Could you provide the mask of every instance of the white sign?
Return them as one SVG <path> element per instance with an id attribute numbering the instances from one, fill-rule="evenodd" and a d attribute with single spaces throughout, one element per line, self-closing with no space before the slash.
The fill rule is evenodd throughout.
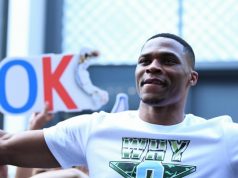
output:
<path id="1" fill-rule="evenodd" d="M 92 84 L 89 73 L 87 70 L 90 64 L 90 57 L 95 57 L 87 54 L 82 56 L 81 52 L 80 55 L 75 55 L 67 54 L 65 55 L 47 54 L 35 57 L 20 57 L 6 58 L 0 62 L 0 112 L 10 114 L 24 114 L 34 112 L 41 111 L 45 102 L 49 103 L 52 112 L 61 111 L 81 111 L 86 109 L 97 110 L 108 102 L 108 93 Z"/>

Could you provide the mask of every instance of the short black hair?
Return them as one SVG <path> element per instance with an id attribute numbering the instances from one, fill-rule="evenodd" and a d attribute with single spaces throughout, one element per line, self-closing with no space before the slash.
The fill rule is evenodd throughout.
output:
<path id="1" fill-rule="evenodd" d="M 157 34 L 153 36 L 148 39 L 147 40 L 146 42 L 152 39 L 160 37 L 169 38 L 175 40 L 184 46 L 184 49 L 188 54 L 191 60 L 191 66 L 194 70 L 195 66 L 195 54 L 192 48 L 189 44 L 189 43 L 185 41 L 185 40 L 178 36 L 170 33 L 160 33 L 158 34 Z"/>

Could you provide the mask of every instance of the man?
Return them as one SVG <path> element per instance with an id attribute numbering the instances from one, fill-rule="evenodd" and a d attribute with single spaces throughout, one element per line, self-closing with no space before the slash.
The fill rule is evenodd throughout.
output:
<path id="1" fill-rule="evenodd" d="M 80 116 L 69 119 L 52 128 L 41 131 L 33 131 L 15 135 L 1 133 L 0 150 L 0 164 L 12 164 L 24 166 L 43 167 L 54 167 L 61 166 L 66 168 L 75 165 L 88 165 L 90 178 L 102 178 L 109 177 L 118 178 L 127 177 L 140 178 L 148 177 L 159 178 L 180 177 L 192 178 L 196 177 L 201 178 L 236 177 L 238 170 L 238 126 L 232 122 L 228 116 L 222 116 L 211 120 L 207 120 L 190 114 L 184 114 L 186 100 L 190 87 L 196 84 L 198 75 L 194 68 L 195 55 L 189 44 L 179 37 L 172 34 L 165 33 L 156 35 L 147 40 L 143 46 L 138 61 L 135 73 L 136 82 L 140 103 L 138 111 L 130 111 L 109 114 L 103 112 Z"/>

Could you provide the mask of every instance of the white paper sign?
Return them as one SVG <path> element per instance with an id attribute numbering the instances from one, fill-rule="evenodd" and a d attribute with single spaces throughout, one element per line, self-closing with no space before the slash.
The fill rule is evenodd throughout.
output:
<path id="1" fill-rule="evenodd" d="M 81 61 L 81 55 L 72 55 L 68 54 L 64 55 L 48 54 L 36 57 L 23 57 L 6 58 L 0 62 L 0 112 L 10 114 L 26 114 L 34 112 L 41 111 L 45 102 L 48 102 L 52 111 L 81 111 L 86 109 L 97 110 L 108 102 L 108 93 L 92 84 L 89 73 L 88 73 L 87 69 L 90 65 L 89 60 L 85 60 Z"/>

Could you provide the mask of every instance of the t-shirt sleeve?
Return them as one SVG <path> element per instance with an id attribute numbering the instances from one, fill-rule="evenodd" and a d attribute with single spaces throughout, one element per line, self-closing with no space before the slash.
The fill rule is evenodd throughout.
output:
<path id="1" fill-rule="evenodd" d="M 43 129 L 44 135 L 45 140 L 48 147 L 56 159 L 63 168 L 66 168 L 71 167 L 77 165 L 85 165 L 86 163 L 85 152 L 87 144 L 87 142 L 90 132 L 90 128 L 91 122 L 95 115 L 95 114 L 91 115 L 84 115 L 71 118 L 59 123 L 55 126 L 49 128 Z"/>
<path id="2" fill-rule="evenodd" d="M 231 165 L 231 168 L 233 172 L 234 170 L 234 175 L 237 175 L 238 173 L 238 124 L 233 122 L 227 122 L 226 124 L 225 122 L 223 126 L 224 130 L 225 137 L 226 143 L 225 141 L 226 147 L 226 148 Z"/>

